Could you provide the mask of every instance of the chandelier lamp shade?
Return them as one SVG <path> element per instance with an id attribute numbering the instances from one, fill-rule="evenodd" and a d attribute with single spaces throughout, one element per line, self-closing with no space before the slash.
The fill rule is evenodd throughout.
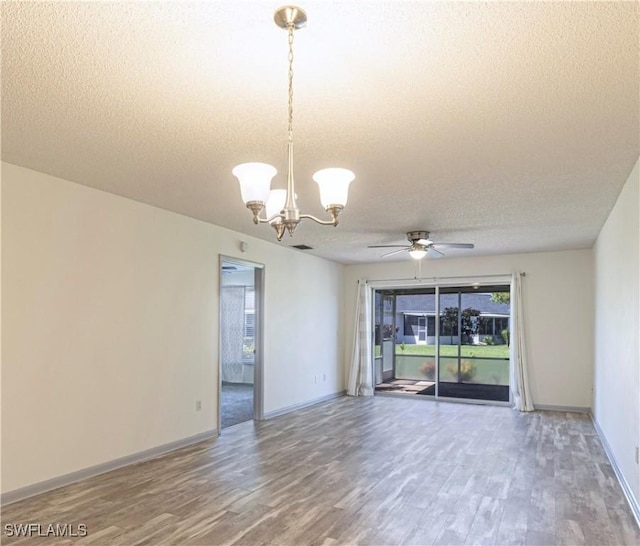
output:
<path id="1" fill-rule="evenodd" d="M 242 199 L 247 207 L 252 211 L 254 224 L 268 223 L 275 229 L 279 242 L 286 231 L 292 236 L 301 220 L 310 219 L 322 225 L 338 226 L 338 216 L 347 204 L 349 184 L 356 178 L 352 171 L 342 168 L 328 168 L 317 171 L 313 176 L 313 180 L 318 184 L 321 203 L 331 219 L 323 220 L 308 214 L 302 214 L 296 203 L 295 183 L 293 169 L 294 160 L 293 151 L 293 41 L 294 31 L 305 26 L 307 18 L 303 10 L 294 6 L 285 6 L 276 11 L 274 17 L 275 24 L 288 31 L 289 54 L 288 127 L 287 155 L 288 159 L 287 182 L 287 189 L 271 189 L 271 182 L 277 172 L 276 168 L 266 163 L 254 162 L 237 165 L 231 172 L 239 181 Z M 260 216 L 264 209 L 266 217 Z"/>

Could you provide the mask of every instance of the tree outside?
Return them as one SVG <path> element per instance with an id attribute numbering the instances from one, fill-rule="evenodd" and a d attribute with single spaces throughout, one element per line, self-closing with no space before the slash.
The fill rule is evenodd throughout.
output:
<path id="1" fill-rule="evenodd" d="M 508 306 L 510 303 L 510 292 L 496 292 L 491 294 L 491 301 L 495 303 L 507 304 Z"/>
<path id="2" fill-rule="evenodd" d="M 441 320 L 443 328 L 443 334 L 450 336 L 450 344 L 454 345 L 453 336 L 458 334 L 457 328 L 458 328 L 458 307 L 446 307 L 441 317 Z"/>

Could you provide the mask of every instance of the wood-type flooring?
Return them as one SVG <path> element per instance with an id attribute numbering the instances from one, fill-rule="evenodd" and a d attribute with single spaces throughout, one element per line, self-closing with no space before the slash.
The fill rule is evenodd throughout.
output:
<path id="1" fill-rule="evenodd" d="M 640 532 L 588 416 L 575 413 L 541 412 L 523 414 L 506 407 L 461 404 L 380 396 L 369 398 L 344 397 L 259 423 L 247 422 L 225 429 L 220 437 L 6 506 L 2 511 L 2 544 L 209 545 L 463 545 L 640 545 Z M 5 526 L 21 523 L 86 525 L 87 536 L 67 538 L 8 538 Z"/>

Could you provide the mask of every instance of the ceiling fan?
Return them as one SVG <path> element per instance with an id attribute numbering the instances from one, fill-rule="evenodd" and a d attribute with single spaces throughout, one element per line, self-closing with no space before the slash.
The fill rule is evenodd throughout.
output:
<path id="1" fill-rule="evenodd" d="M 409 231 L 406 235 L 410 245 L 371 245 L 367 248 L 401 248 L 385 254 L 381 257 L 387 257 L 401 252 L 408 251 L 409 255 L 415 260 L 419 260 L 425 257 L 428 253 L 437 257 L 445 255 L 435 247 L 446 248 L 452 248 L 473 249 L 475 244 L 467 243 L 439 243 L 429 240 L 429 231 Z"/>

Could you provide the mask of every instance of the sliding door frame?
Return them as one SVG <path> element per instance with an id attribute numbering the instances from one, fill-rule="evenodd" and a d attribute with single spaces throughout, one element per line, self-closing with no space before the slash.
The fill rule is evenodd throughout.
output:
<path id="1" fill-rule="evenodd" d="M 436 285 L 435 289 L 435 347 L 434 351 L 435 357 L 435 393 L 434 395 L 435 399 L 439 399 L 440 369 L 440 286 Z"/>
<path id="2" fill-rule="evenodd" d="M 422 399 L 488 405 L 509 406 L 513 405 L 511 380 L 513 363 L 509 358 L 509 401 L 504 401 L 443 397 L 439 397 L 440 367 L 440 288 L 474 287 L 481 291 L 483 287 L 502 285 L 510 288 L 512 284 L 512 274 L 499 274 L 497 275 L 487 275 L 433 278 L 429 280 L 424 279 L 372 280 L 368 281 L 372 292 L 372 301 L 375 301 L 375 292 L 429 289 L 435 289 L 435 345 L 438 350 L 435 351 L 435 396 L 424 396 Z M 375 305 L 372 305 L 372 321 L 371 346 L 374 347 L 375 325 Z M 371 364 L 375 395 L 375 358 L 374 351 L 372 351 Z M 459 312 L 459 323 L 461 319 L 461 313 Z M 460 336 L 460 323 L 458 329 Z"/>
<path id="3" fill-rule="evenodd" d="M 380 340 L 382 361 L 381 362 L 381 375 L 383 382 L 390 378 L 394 378 L 396 371 L 396 362 L 395 347 L 397 339 L 396 308 L 396 298 L 395 294 L 381 293 L 380 310 L 381 323 Z M 391 298 L 392 303 L 390 312 L 391 316 L 391 329 L 390 338 L 385 340 L 384 336 L 385 298 Z M 386 363 L 385 348 L 391 342 L 392 349 L 390 357 L 390 363 Z M 385 373 L 385 363 L 390 364 L 390 370 Z"/>

